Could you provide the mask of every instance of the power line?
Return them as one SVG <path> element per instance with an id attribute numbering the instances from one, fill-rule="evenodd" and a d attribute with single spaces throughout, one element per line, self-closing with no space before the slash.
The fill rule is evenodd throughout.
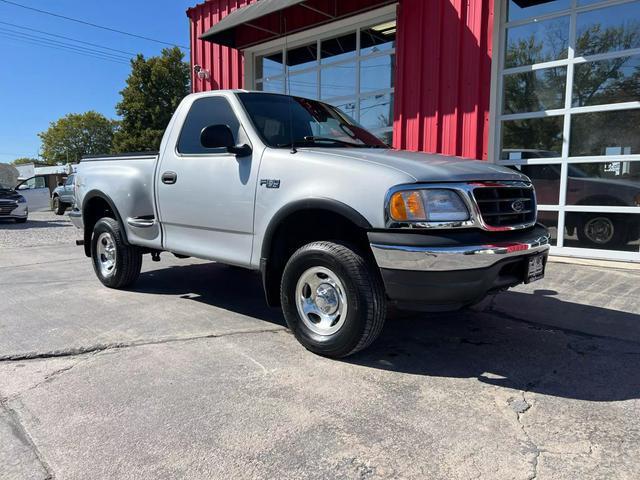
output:
<path id="1" fill-rule="evenodd" d="M 108 58 L 129 62 L 129 57 L 102 51 L 89 48 L 78 45 L 68 43 L 39 36 L 12 30 L 2 27 L 0 27 L 0 33 L 10 34 L 18 37 L 21 39 L 26 39 L 38 42 L 43 42 L 50 45 L 61 46 L 61 47 L 70 48 L 77 51 L 95 54 Z"/>
<path id="2" fill-rule="evenodd" d="M 145 40 L 161 44 L 172 46 L 176 46 L 183 49 L 189 50 L 189 48 L 184 46 L 151 38 L 112 28 L 96 24 L 86 21 L 66 16 L 24 5 L 8 0 L 0 0 L 1 2 L 43 14 L 52 16 L 74 22 L 96 28 L 121 34 Z"/>
<path id="3" fill-rule="evenodd" d="M 20 32 L 17 32 L 0 27 L 0 32 L 6 35 L 10 35 L 15 39 L 22 40 L 26 40 L 44 45 L 55 46 L 75 51 L 82 53 L 86 53 L 102 57 L 108 59 L 117 60 L 128 64 L 129 58 L 119 55 L 92 49 L 80 46 L 36 36 Z"/>
<path id="4" fill-rule="evenodd" d="M 113 58 L 96 55 L 92 53 L 86 52 L 76 49 L 59 45 L 49 44 L 30 39 L 13 36 L 11 34 L 0 31 L 0 35 L 10 40 L 23 42 L 31 45 L 67 51 L 76 54 L 121 64 L 124 65 L 129 65 L 129 63 L 122 60 L 118 60 Z"/>
<path id="5" fill-rule="evenodd" d="M 122 53 L 133 56 L 138 55 L 135 53 L 126 51 L 112 48 L 93 43 L 75 39 L 71 37 L 67 37 L 62 35 L 55 34 L 44 31 L 23 26 L 7 22 L 0 21 L 0 25 L 1 24 L 24 30 L 32 31 L 54 37 L 68 40 L 82 44 L 96 47 L 116 52 Z"/>

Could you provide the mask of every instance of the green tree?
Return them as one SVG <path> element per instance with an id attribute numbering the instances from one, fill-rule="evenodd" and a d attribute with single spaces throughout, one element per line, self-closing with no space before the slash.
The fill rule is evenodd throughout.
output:
<path id="1" fill-rule="evenodd" d="M 123 118 L 114 139 L 114 152 L 158 150 L 164 131 L 180 101 L 190 92 L 190 69 L 188 64 L 183 61 L 183 54 L 178 47 L 163 50 L 161 56 L 146 59 L 140 54 L 132 62 L 132 70 L 128 78 L 126 87 L 121 91 L 122 99 L 116 106 L 116 112 Z"/>
<path id="2" fill-rule="evenodd" d="M 41 161 L 34 158 L 26 157 L 22 157 L 16 159 L 11 162 L 12 165 L 18 165 L 31 164 L 38 165 L 43 164 L 45 163 Z"/>
<path id="3" fill-rule="evenodd" d="M 41 155 L 45 162 L 52 165 L 59 163 L 78 162 L 83 155 L 95 155 L 109 153 L 112 149 L 113 135 L 118 123 L 93 110 L 80 114 L 69 114 L 50 124 L 47 130 L 38 134 L 42 142 L 42 151 Z"/>

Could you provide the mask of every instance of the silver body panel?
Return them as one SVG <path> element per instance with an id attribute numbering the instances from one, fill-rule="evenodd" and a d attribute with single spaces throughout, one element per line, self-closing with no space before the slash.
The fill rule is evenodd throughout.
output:
<path id="1" fill-rule="evenodd" d="M 513 170 L 488 163 L 438 155 L 375 149 L 333 148 L 299 148 L 297 153 L 267 147 L 254 130 L 234 91 L 217 91 L 190 95 L 183 100 L 170 122 L 162 142 L 159 156 L 114 157 L 81 162 L 76 177 L 76 205 L 81 209 L 85 198 L 93 192 L 100 192 L 109 197 L 122 217 L 128 240 L 132 244 L 259 269 L 262 246 L 269 224 L 280 210 L 295 202 L 311 199 L 329 199 L 346 205 L 364 217 L 373 228 L 382 229 L 386 227 L 385 202 L 389 191 L 394 187 L 406 184 L 483 181 L 528 181 L 527 177 Z M 187 112 L 196 98 L 216 95 L 226 96 L 242 125 L 252 148 L 252 155 L 242 158 L 227 154 L 181 156 L 176 150 L 176 143 Z M 176 184 L 166 185 L 160 181 L 162 172 L 173 171 L 177 176 Z M 279 180 L 279 188 L 268 188 L 261 183 L 264 179 Z M 80 227 L 83 221 L 76 215 L 73 223 Z"/>

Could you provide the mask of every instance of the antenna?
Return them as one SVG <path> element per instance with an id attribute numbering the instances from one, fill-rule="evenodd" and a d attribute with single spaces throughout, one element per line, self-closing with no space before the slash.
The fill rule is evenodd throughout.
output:
<path id="1" fill-rule="evenodd" d="M 286 16 L 283 17 L 284 25 L 284 29 L 285 59 L 284 57 L 285 65 L 285 78 L 286 76 L 285 92 L 287 95 L 291 95 L 290 81 L 290 77 L 288 65 L 289 58 L 288 39 L 287 21 Z M 294 154 L 298 152 L 297 151 L 295 144 L 293 128 L 293 106 L 292 104 L 293 100 L 290 96 L 287 97 L 289 118 L 289 129 L 291 150 L 290 153 Z"/>

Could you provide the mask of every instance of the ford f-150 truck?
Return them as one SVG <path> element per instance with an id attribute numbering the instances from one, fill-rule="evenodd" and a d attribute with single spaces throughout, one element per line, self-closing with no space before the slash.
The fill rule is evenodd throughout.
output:
<path id="1" fill-rule="evenodd" d="M 543 277 L 550 240 L 546 228 L 536 222 L 536 198 L 530 180 L 521 173 L 486 162 L 451 157 L 393 150 L 336 108 L 317 101 L 277 94 L 236 90 L 191 94 L 182 101 L 170 122 L 158 152 L 83 158 L 75 178 L 75 205 L 69 217 L 82 232 L 85 254 L 92 259 L 95 273 L 106 287 L 125 288 L 139 276 L 143 253 L 158 261 L 161 252 L 200 258 L 260 271 L 268 304 L 282 307 L 289 328 L 308 350 L 330 357 L 343 357 L 367 347 L 381 331 L 389 302 L 403 309 L 438 311 L 458 309 L 478 302 L 488 294 Z"/>

